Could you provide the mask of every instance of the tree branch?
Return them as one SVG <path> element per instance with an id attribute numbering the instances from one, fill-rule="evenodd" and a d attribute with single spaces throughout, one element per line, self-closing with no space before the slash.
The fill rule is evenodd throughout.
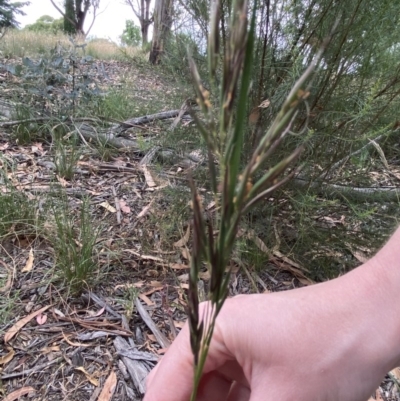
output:
<path id="1" fill-rule="evenodd" d="M 140 21 L 142 19 L 138 12 L 136 10 L 131 0 L 126 0 L 126 2 L 131 8 L 135 15 L 139 20 Z"/>
<path id="2" fill-rule="evenodd" d="M 66 17 L 64 13 L 63 12 L 53 0 L 50 0 L 52 4 L 57 10 L 64 18 Z M 73 22 L 71 21 L 70 21 L 71 23 Z"/>
<path id="3" fill-rule="evenodd" d="M 76 21 L 71 20 L 57 5 L 54 1 L 55 0 L 50 0 L 53 5 L 62 16 L 62 17 L 67 19 L 69 22 L 75 26 L 76 26 Z"/>

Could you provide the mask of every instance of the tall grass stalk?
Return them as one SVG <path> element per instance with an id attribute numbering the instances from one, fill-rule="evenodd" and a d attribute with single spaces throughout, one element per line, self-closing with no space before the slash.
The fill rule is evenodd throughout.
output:
<path id="1" fill-rule="evenodd" d="M 228 295 L 229 275 L 226 271 L 242 215 L 261 202 L 295 174 L 295 170 L 279 179 L 289 166 L 297 160 L 302 151 L 302 147 L 298 147 L 288 156 L 270 168 L 265 168 L 266 162 L 289 131 L 299 105 L 308 97 L 309 93 L 306 83 L 319 61 L 328 40 L 323 44 L 317 56 L 292 88 L 275 119 L 256 147 L 247 164 L 243 168 L 241 159 L 245 135 L 245 125 L 247 118 L 247 102 L 251 83 L 253 60 L 253 48 L 257 3 L 253 2 L 253 8 L 249 12 L 249 0 L 233 0 L 229 30 L 229 40 L 222 63 L 222 74 L 219 99 L 217 107 L 213 106 L 210 94 L 202 85 L 198 71 L 193 59 L 189 60 L 192 78 L 196 89 L 197 101 L 202 113 L 202 119 L 194 116 L 198 128 L 208 147 L 209 173 L 218 213 L 212 224 L 211 219 L 205 219 L 200 197 L 192 181 L 191 183 L 193 218 L 193 245 L 189 278 L 189 320 L 191 348 L 194 356 L 194 386 L 190 401 L 195 401 L 212 337 L 216 319 Z M 220 52 L 219 47 L 220 0 L 214 0 L 211 13 L 208 46 L 208 58 L 211 84 L 215 88 L 219 69 Z M 200 317 L 200 304 L 197 284 L 200 270 L 204 262 L 210 271 L 209 300 Z M 218 113 L 218 123 L 214 122 L 214 113 Z M 218 233 L 214 239 L 214 232 Z"/>

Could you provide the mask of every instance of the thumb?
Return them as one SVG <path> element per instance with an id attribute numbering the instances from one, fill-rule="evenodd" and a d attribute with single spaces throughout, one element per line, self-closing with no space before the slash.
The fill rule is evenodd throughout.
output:
<path id="1" fill-rule="evenodd" d="M 187 401 L 190 397 L 193 386 L 193 356 L 191 352 L 190 346 L 188 325 L 186 325 L 171 346 L 165 355 L 156 367 L 150 374 L 147 379 L 147 390 L 143 401 L 158 401 L 161 399 L 164 401 Z"/>

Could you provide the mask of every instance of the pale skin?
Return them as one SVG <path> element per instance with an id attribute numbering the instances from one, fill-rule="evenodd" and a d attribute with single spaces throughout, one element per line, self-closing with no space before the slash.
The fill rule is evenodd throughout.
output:
<path id="1" fill-rule="evenodd" d="M 216 327 L 197 400 L 206 401 L 366 401 L 381 382 L 387 372 L 400 365 L 400 227 L 384 247 L 368 262 L 342 277 L 320 284 L 285 292 L 257 295 L 243 295 L 227 300 L 217 320 Z M 192 390 L 193 368 L 193 358 L 190 347 L 188 327 L 186 325 L 161 361 L 149 375 L 144 401 L 188 401 Z"/>

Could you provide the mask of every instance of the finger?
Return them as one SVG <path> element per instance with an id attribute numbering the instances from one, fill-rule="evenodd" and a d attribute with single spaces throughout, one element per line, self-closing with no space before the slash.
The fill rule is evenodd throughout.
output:
<path id="1" fill-rule="evenodd" d="M 189 331 L 186 325 L 171 346 L 159 364 L 156 366 L 155 371 L 150 374 L 147 384 L 147 390 L 143 401 L 158 401 L 161 399 L 164 401 L 187 401 L 190 397 L 193 379 L 193 357 L 191 353 L 189 339 Z"/>
<path id="2" fill-rule="evenodd" d="M 226 401 L 249 401 L 251 393 L 249 387 L 243 385 L 235 381 L 231 387 L 230 392 Z"/>
<path id="3" fill-rule="evenodd" d="M 228 379 L 217 372 L 210 372 L 210 373 L 203 375 L 198 390 L 196 401 L 222 401 L 226 400 L 231 389 L 232 384 L 232 380 Z"/>
<path id="4" fill-rule="evenodd" d="M 147 385 L 147 391 L 143 401 L 159 401 L 161 396 L 163 401 L 187 401 L 190 397 L 193 386 L 193 357 L 190 346 L 189 333 L 188 324 L 184 327 L 165 355 L 162 360 L 157 366 L 155 373 L 151 373 Z M 223 336 L 217 322 L 214 332 L 204 370 L 204 373 L 211 372 L 222 366 L 228 361 L 232 361 L 233 357 L 231 353 L 226 349 Z M 200 313 L 204 313 L 204 304 Z"/>

